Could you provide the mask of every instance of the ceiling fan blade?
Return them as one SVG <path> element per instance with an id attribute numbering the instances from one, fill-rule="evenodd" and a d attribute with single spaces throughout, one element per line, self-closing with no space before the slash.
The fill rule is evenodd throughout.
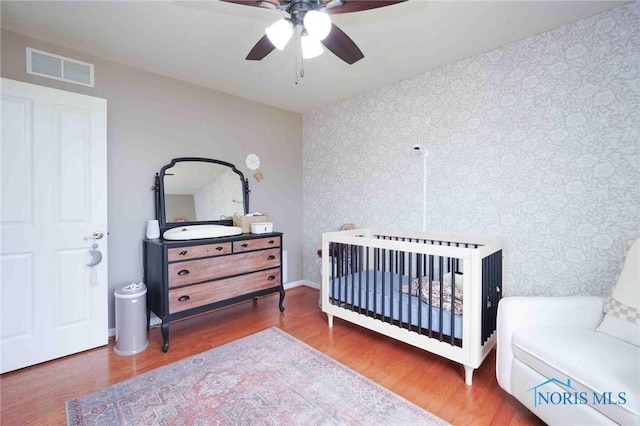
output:
<path id="1" fill-rule="evenodd" d="M 275 46 L 271 42 L 265 34 L 256 44 L 251 50 L 247 56 L 245 60 L 261 60 L 274 50 Z"/>
<path id="2" fill-rule="evenodd" d="M 278 0 L 219 0 L 221 1 L 238 4 L 243 5 L 272 9 L 276 9 L 279 4 Z"/>
<path id="3" fill-rule="evenodd" d="M 337 14 L 354 12 L 361 11 L 383 7 L 392 5 L 403 2 L 408 0 L 343 0 L 344 2 L 343 6 L 338 6 L 331 8 L 327 8 L 326 12 L 330 14 Z"/>
<path id="4" fill-rule="evenodd" d="M 365 57 L 362 52 L 349 36 L 344 33 L 341 29 L 334 24 L 332 24 L 331 32 L 329 34 L 321 43 L 329 50 L 341 59 L 349 64 L 352 64 Z"/>

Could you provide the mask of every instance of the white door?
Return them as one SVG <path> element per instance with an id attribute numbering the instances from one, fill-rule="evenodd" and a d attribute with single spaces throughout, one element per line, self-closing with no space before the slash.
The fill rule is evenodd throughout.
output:
<path id="1" fill-rule="evenodd" d="M 0 228 L 1 245 L 0 256 L 0 347 L 0 374 L 9 371 L 107 344 L 108 334 L 106 143 L 106 100 L 25 83 L 2 78 L 0 170 L 1 188 Z M 94 267 L 86 266 L 99 257 L 99 251 L 103 260 Z M 93 239 L 93 233 L 103 233 L 102 239 Z M 92 253 L 92 244 L 98 245 Z"/>

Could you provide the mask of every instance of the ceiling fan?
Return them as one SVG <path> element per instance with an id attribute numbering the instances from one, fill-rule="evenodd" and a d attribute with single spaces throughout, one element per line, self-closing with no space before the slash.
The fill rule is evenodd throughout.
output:
<path id="1" fill-rule="evenodd" d="M 351 38 L 332 22 L 328 14 L 350 13 L 388 6 L 406 1 L 407 0 L 221 0 L 226 2 L 271 9 L 282 10 L 288 13 L 289 17 L 281 19 L 266 28 L 265 34 L 256 44 L 247 55 L 246 60 L 261 60 L 275 49 L 283 50 L 295 31 L 300 31 L 303 58 L 308 59 L 318 56 L 324 51 L 323 46 L 347 63 L 354 64 L 365 56 Z"/>

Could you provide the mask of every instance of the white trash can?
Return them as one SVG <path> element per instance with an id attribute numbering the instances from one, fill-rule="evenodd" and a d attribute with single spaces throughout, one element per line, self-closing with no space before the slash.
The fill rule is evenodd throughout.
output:
<path id="1" fill-rule="evenodd" d="M 115 297 L 116 341 L 114 351 L 117 355 L 125 356 L 137 354 L 145 350 L 148 345 L 147 330 L 146 286 L 141 283 L 133 283 L 117 289 L 114 293 Z"/>

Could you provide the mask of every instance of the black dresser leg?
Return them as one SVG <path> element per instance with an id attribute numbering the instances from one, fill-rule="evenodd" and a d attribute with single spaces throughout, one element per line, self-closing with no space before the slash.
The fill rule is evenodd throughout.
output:
<path id="1" fill-rule="evenodd" d="M 161 329 L 163 340 L 162 352 L 167 352 L 169 347 L 169 321 L 164 321 L 164 319 L 161 326 Z"/>
<path id="2" fill-rule="evenodd" d="M 281 287 L 279 291 L 280 295 L 279 302 L 279 308 L 282 313 L 285 309 L 283 303 L 285 296 L 285 291 L 283 287 Z"/>

